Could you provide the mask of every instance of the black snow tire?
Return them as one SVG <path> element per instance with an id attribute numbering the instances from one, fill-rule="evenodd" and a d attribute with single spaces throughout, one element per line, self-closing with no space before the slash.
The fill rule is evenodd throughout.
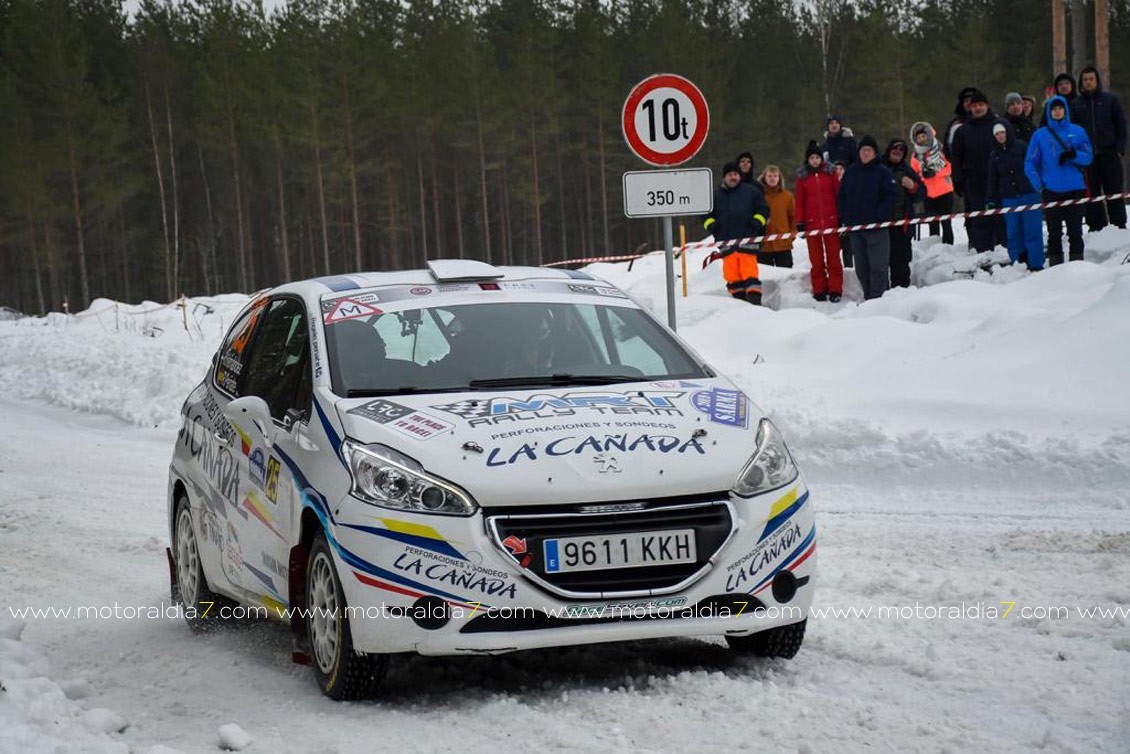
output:
<path id="1" fill-rule="evenodd" d="M 731 649 L 761 657 L 793 659 L 800 649 L 804 639 L 807 619 L 797 623 L 776 627 L 746 636 L 725 637 Z"/>
<path id="2" fill-rule="evenodd" d="M 314 538 L 307 562 L 305 583 L 307 615 L 307 633 L 310 643 L 311 664 L 319 686 L 325 695 L 337 701 L 348 701 L 370 699 L 377 696 L 387 674 L 389 662 L 386 654 L 364 654 L 354 651 L 344 595 L 334 564 L 332 554 L 324 533 L 320 532 Z"/>

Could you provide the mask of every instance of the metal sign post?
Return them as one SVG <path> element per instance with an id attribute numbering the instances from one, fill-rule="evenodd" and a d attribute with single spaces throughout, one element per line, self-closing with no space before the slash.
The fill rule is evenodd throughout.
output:
<path id="1" fill-rule="evenodd" d="M 625 140 L 634 153 L 647 163 L 657 166 L 679 165 L 692 158 L 705 142 L 709 128 L 709 110 L 701 91 L 687 79 L 673 74 L 656 74 L 641 81 L 632 89 L 625 101 L 622 114 L 622 126 Z M 662 216 L 666 268 L 668 325 L 674 331 L 677 327 L 674 290 L 675 283 L 672 216 L 678 214 L 706 213 L 712 210 L 713 190 L 710 170 L 629 172 L 624 174 L 625 215 L 629 217 Z"/>

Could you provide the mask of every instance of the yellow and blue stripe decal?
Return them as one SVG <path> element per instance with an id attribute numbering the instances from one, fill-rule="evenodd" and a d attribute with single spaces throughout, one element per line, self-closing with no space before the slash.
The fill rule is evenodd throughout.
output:
<path id="1" fill-rule="evenodd" d="M 797 488 L 794 487 L 772 505 L 765 527 L 758 540 L 759 543 L 763 541 L 781 526 L 807 502 L 809 495 L 807 491 L 798 497 Z"/>
<path id="2" fill-rule="evenodd" d="M 775 568 L 761 581 L 750 590 L 749 594 L 757 594 L 772 585 L 772 581 L 776 574 L 783 570 L 795 570 L 801 565 L 814 553 L 816 548 L 815 537 L 816 528 L 814 524 L 811 530 L 801 543 Z"/>
<path id="3" fill-rule="evenodd" d="M 284 541 L 288 540 L 275 526 L 269 511 L 258 498 L 254 491 L 250 491 L 243 501 L 243 507 L 245 508 L 269 529 L 271 532 Z"/>
<path id="4" fill-rule="evenodd" d="M 461 560 L 468 560 L 465 556 L 445 539 L 431 526 L 385 518 L 379 520 L 386 528 L 349 524 L 342 524 L 343 527 L 382 537 L 431 551 Z"/>
<path id="5" fill-rule="evenodd" d="M 435 588 L 407 578 L 369 562 L 342 546 L 334 536 L 321 507 L 315 504 L 312 496 L 304 496 L 304 501 L 310 501 L 309 505 L 304 502 L 304 507 L 310 507 L 322 524 L 324 532 L 331 547 L 335 550 L 345 563 L 353 569 L 355 577 L 362 583 L 389 591 L 417 597 L 428 595 L 437 596 L 461 606 L 472 607 L 473 603 L 465 598 Z M 480 602 L 476 603 L 479 609 L 485 609 L 490 606 Z"/>
<path id="6" fill-rule="evenodd" d="M 271 591 L 272 595 L 275 599 L 282 600 L 281 596 L 276 588 L 272 578 L 264 572 L 260 571 L 249 564 L 245 561 L 242 566 L 250 572 L 264 584 Z"/>

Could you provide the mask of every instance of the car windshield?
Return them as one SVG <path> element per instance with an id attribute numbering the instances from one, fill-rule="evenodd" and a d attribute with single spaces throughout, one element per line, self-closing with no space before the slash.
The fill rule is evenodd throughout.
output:
<path id="1" fill-rule="evenodd" d="M 701 378 L 711 376 L 669 334 L 637 308 L 588 304 L 496 302 L 400 310 L 328 323 L 326 329 L 334 393 L 351 397 L 404 393 L 572 385 Z"/>

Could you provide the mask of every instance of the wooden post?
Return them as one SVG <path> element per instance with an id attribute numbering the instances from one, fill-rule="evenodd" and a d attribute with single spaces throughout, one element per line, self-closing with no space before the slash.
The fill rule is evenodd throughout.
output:
<path id="1" fill-rule="evenodd" d="M 683 296 L 685 299 L 688 295 L 688 289 L 686 249 L 686 231 L 685 224 L 680 224 L 680 249 L 682 269 L 682 280 Z"/>
<path id="2" fill-rule="evenodd" d="M 1063 0 L 1052 0 L 1052 23 L 1053 45 L 1053 77 L 1066 70 L 1067 64 L 1066 44 L 1065 13 Z"/>
<path id="3" fill-rule="evenodd" d="M 1109 16 L 1107 0 L 1095 0 L 1095 64 L 1099 71 L 1104 88 L 1109 88 L 1111 84 L 1110 78 L 1109 55 Z"/>

